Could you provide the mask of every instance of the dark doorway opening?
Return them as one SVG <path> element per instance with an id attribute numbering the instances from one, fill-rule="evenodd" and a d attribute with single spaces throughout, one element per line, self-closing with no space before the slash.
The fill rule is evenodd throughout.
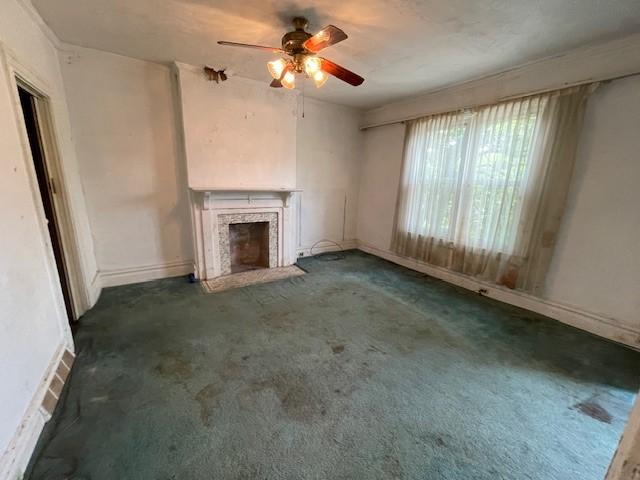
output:
<path id="1" fill-rule="evenodd" d="M 254 222 L 250 223 L 229 224 L 229 238 L 231 262 L 231 272 L 235 273 L 250 270 L 265 268 L 269 268 L 269 222 Z"/>
<path id="2" fill-rule="evenodd" d="M 53 181 L 48 171 L 42 137 L 42 130 L 39 122 L 37 104 L 39 98 L 18 84 L 18 91 L 30 149 L 38 184 L 40 196 L 47 223 L 50 238 L 64 299 L 67 316 L 70 323 L 75 321 L 71 292 L 69 286 L 69 280 L 61 238 L 59 224 L 58 226 L 53 197 L 55 193 Z"/>

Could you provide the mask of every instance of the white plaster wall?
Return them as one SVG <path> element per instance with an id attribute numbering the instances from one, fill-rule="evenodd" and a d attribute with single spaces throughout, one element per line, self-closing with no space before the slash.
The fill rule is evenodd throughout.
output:
<path id="1" fill-rule="evenodd" d="M 34 430 L 43 426 L 34 416 L 24 417 L 41 399 L 41 383 L 57 349 L 64 345 L 73 349 L 72 343 L 40 201 L 33 193 L 30 158 L 22 134 L 21 114 L 5 62 L 0 64 L 0 216 L 2 231 L 0 238 L 0 366 L 0 460 L 0 476 L 7 472 L 3 469 L 14 462 L 24 449 L 30 454 L 27 435 L 33 440 Z M 75 228 L 82 251 L 82 273 L 89 283 L 95 273 L 92 242 L 86 219 L 69 125 L 64 93 L 56 49 L 37 24 L 37 19 L 14 0 L 0 0 L 0 39 L 2 49 L 46 89 L 50 97 L 67 194 L 71 202 Z M 16 450 L 6 450 L 11 441 Z M 23 427 L 31 432 L 18 429 L 24 420 Z"/>
<path id="2" fill-rule="evenodd" d="M 590 99 L 577 155 L 577 161 L 567 206 L 547 281 L 545 296 L 551 300 L 570 305 L 607 317 L 633 330 L 640 331 L 640 181 L 640 77 L 636 76 L 603 85 Z"/>
<path id="3" fill-rule="evenodd" d="M 342 244 L 356 239 L 356 225 L 358 202 L 358 189 L 363 153 L 363 134 L 359 129 L 361 112 L 356 109 L 306 98 L 304 102 L 304 119 L 302 115 L 302 104 L 300 100 L 297 130 L 297 187 L 301 189 L 299 226 L 300 232 L 299 249 L 306 250 L 321 240 L 329 240 Z M 330 243 L 321 243 L 316 247 L 329 247 Z"/>
<path id="4" fill-rule="evenodd" d="M 591 97 L 579 146 L 575 173 L 556 249 L 548 276 L 544 298 L 610 319 L 615 324 L 640 332 L 640 225 L 638 210 L 640 203 L 640 189 L 637 184 L 640 179 L 640 136 L 637 129 L 640 124 L 640 77 L 632 77 L 605 85 Z M 403 125 L 396 124 L 367 130 L 365 134 L 365 150 L 358 216 L 358 238 L 362 243 L 384 251 L 389 251 L 401 164 L 404 133 Z M 458 100 L 453 90 L 451 101 L 454 105 Z"/>
<path id="5" fill-rule="evenodd" d="M 393 124 L 364 131 L 364 157 L 362 165 L 357 226 L 357 238 L 366 244 L 382 250 L 389 250 L 390 246 L 401 169 L 405 129 L 403 124 Z"/>
<path id="6" fill-rule="evenodd" d="M 166 66 L 89 49 L 74 47 L 61 52 L 61 62 L 78 159 L 95 243 L 96 256 L 101 274 L 117 276 L 109 283 L 125 283 L 130 280 L 123 273 L 148 268 L 163 269 L 192 259 L 189 212 L 185 169 L 179 151 L 171 69 Z"/>
<path id="7" fill-rule="evenodd" d="M 296 177 L 296 94 L 282 89 L 273 89 L 265 82 L 260 82 L 239 77 L 231 77 L 228 81 L 217 84 L 206 79 L 201 67 L 178 64 L 189 187 L 196 189 L 229 188 L 295 188 Z"/>

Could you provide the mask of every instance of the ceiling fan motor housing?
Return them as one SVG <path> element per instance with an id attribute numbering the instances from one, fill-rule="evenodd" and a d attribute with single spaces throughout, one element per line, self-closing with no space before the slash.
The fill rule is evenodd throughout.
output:
<path id="1" fill-rule="evenodd" d="M 302 17 L 295 17 L 292 22 L 296 30 L 286 33 L 282 38 L 282 48 L 287 54 L 292 55 L 308 53 L 303 45 L 306 40 L 313 36 L 304 30 L 308 25 L 308 20 Z"/>

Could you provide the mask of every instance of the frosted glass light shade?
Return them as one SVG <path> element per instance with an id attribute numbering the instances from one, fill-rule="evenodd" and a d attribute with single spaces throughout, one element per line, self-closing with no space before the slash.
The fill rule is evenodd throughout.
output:
<path id="1" fill-rule="evenodd" d="M 321 87 L 325 84 L 328 79 L 328 75 L 323 71 L 322 70 L 318 70 L 318 71 L 314 73 L 312 77 L 314 81 L 317 88 Z"/>
<path id="2" fill-rule="evenodd" d="M 267 63 L 267 67 L 269 72 L 274 79 L 280 79 L 281 76 L 286 66 L 286 61 L 281 58 L 280 59 L 274 60 Z"/>
<path id="3" fill-rule="evenodd" d="M 295 76 L 292 72 L 288 71 L 283 77 L 281 81 L 283 87 L 288 89 L 292 89 L 295 88 Z"/>
<path id="4" fill-rule="evenodd" d="M 308 56 L 305 60 L 304 67 L 306 72 L 308 76 L 312 77 L 316 72 L 320 71 L 321 66 L 321 62 L 319 58 L 314 56 Z"/>

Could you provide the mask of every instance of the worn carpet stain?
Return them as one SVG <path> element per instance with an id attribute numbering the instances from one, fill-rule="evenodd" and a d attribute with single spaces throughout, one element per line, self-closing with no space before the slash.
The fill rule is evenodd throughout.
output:
<path id="1" fill-rule="evenodd" d="M 341 256 L 300 259 L 306 275 L 209 294 L 183 277 L 105 289 L 97 305 L 82 318 L 75 337 L 78 355 L 58 406 L 40 439 L 25 479 L 37 480 L 78 479 L 240 479 L 495 480 L 499 479 L 550 480 L 566 479 L 602 480 L 616 446 L 640 383 L 640 357 L 638 353 L 535 314 L 503 304 L 359 252 L 349 252 Z"/>
<path id="2" fill-rule="evenodd" d="M 188 379 L 192 376 L 192 368 L 190 363 L 180 352 L 168 351 L 161 354 L 161 358 L 160 362 L 156 364 L 153 370 L 158 374 L 164 377 L 172 378 L 177 380 L 184 381 Z"/>
<path id="3" fill-rule="evenodd" d="M 209 384 L 204 387 L 196 394 L 195 399 L 200 406 L 200 415 L 203 425 L 210 426 L 210 419 L 214 408 L 217 404 L 216 397 L 219 392 L 215 385 Z"/>
<path id="4" fill-rule="evenodd" d="M 251 386 L 254 393 L 258 394 L 266 390 L 272 391 L 278 398 L 282 412 L 291 419 L 303 422 L 309 422 L 319 415 L 323 415 L 326 410 L 323 405 L 320 395 L 316 394 L 304 375 L 294 376 L 287 372 L 283 372 L 272 376 L 266 380 L 253 382 Z"/>
<path id="5" fill-rule="evenodd" d="M 574 406 L 581 413 L 601 422 L 609 424 L 612 422 L 612 418 L 611 414 L 600 405 L 592 401 L 588 401 L 586 402 L 579 403 Z"/>

